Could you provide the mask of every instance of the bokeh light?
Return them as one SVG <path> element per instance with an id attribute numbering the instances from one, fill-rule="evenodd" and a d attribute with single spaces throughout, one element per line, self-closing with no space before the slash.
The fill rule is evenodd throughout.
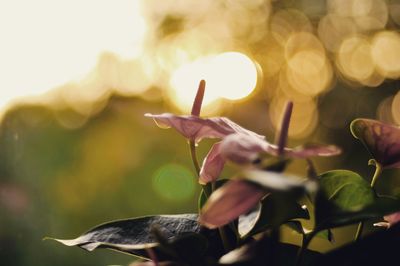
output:
<path id="1" fill-rule="evenodd" d="M 371 46 L 369 42 L 365 37 L 359 36 L 353 36 L 346 39 L 341 43 L 337 56 L 336 62 L 339 69 L 342 73 L 344 75 L 351 80 L 358 81 L 362 83 L 370 78 L 373 74 L 375 70 L 374 62 L 371 56 Z"/>
<path id="2" fill-rule="evenodd" d="M 301 139 L 306 137 L 314 131 L 317 125 L 318 120 L 318 116 L 317 107 L 314 100 L 309 97 L 308 101 L 304 101 L 300 102 L 294 101 L 293 111 L 290 124 L 288 135 L 292 138 L 297 139 Z M 283 97 L 281 98 L 275 98 L 269 107 L 269 115 L 275 130 L 279 130 L 280 125 L 282 117 L 282 112 L 286 104 L 289 99 Z"/>
<path id="3" fill-rule="evenodd" d="M 379 33 L 375 35 L 372 41 L 372 57 L 380 74 L 386 77 L 391 78 L 396 78 L 400 77 L 400 36 L 397 32 L 391 31 L 385 31 Z"/>
<path id="4" fill-rule="evenodd" d="M 398 91 L 394 97 L 393 97 L 391 109 L 393 119 L 394 119 L 395 124 L 400 125 L 400 90 L 399 93 Z"/>
<path id="5" fill-rule="evenodd" d="M 250 58 L 243 54 L 238 52 L 226 52 L 218 55 L 205 57 L 188 64 L 182 66 L 175 71 L 171 79 L 171 99 L 180 107 L 185 111 L 189 110 L 197 90 L 198 83 L 201 79 L 205 79 L 207 83 L 206 87 L 207 92 L 204 98 L 204 106 L 220 98 L 232 100 L 237 100 L 248 96 L 254 89 L 257 83 L 258 71 L 256 65 Z"/>
<path id="6" fill-rule="evenodd" d="M 0 35 L 2 42 L 0 53 L 0 72 L 3 73 L 1 77 L 0 107 L 17 97 L 41 94 L 53 88 L 75 80 L 79 80 L 93 68 L 100 53 L 104 51 L 111 51 L 126 57 L 135 57 L 140 54 L 143 38 L 146 31 L 146 26 L 140 12 L 140 0 L 119 0 L 117 5 L 111 1 L 56 1 L 47 0 L 27 1 L 0 1 Z"/>
<path id="7" fill-rule="evenodd" d="M 191 171 L 185 167 L 181 165 L 175 164 L 167 164 L 158 169 L 152 177 L 152 181 L 153 187 L 156 193 L 161 197 L 169 201 L 182 201 L 190 199 L 194 195 L 195 187 L 195 178 Z"/>

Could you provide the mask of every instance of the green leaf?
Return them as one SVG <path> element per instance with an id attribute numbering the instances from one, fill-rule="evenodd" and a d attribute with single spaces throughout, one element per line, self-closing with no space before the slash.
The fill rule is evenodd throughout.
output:
<path id="1" fill-rule="evenodd" d="M 304 236 L 302 237 L 313 237 L 314 232 L 311 230 L 307 229 L 303 227 L 300 221 L 290 221 L 284 224 L 294 231 L 302 235 Z M 317 237 L 327 240 L 332 243 L 334 243 L 335 242 L 333 233 L 332 232 L 330 229 L 328 229 L 320 231 L 314 235 Z"/>
<path id="2" fill-rule="evenodd" d="M 356 173 L 345 170 L 336 170 L 325 173 L 320 176 L 320 189 L 316 197 L 315 210 L 316 230 L 318 231 L 334 227 L 342 226 L 385 215 L 400 210 L 400 200 L 382 196 L 377 196 L 374 191 L 364 179 Z"/>
<path id="3" fill-rule="evenodd" d="M 212 191 L 211 190 L 211 184 L 208 184 L 204 186 L 200 193 L 198 201 L 198 207 L 199 211 L 200 211 L 206 202 L 208 198 L 207 198 L 206 194 L 211 195 Z M 215 182 L 215 188 L 217 189 L 225 184 L 230 179 L 220 179 Z M 206 191 L 208 193 L 205 193 L 205 189 Z"/>
<path id="4" fill-rule="evenodd" d="M 309 214 L 306 208 L 297 203 L 295 199 L 288 197 L 284 194 L 278 193 L 271 193 L 264 198 L 257 207 L 247 214 L 239 217 L 239 233 L 242 237 L 246 236 L 250 236 L 270 228 L 277 227 L 290 220 L 302 218 L 303 219 L 310 219 Z"/>
<path id="5" fill-rule="evenodd" d="M 181 241 L 188 241 L 188 233 L 192 238 L 194 233 L 199 233 L 201 228 L 197 221 L 199 215 L 195 214 L 182 214 L 180 215 L 169 215 L 147 216 L 130 219 L 113 221 L 99 225 L 88 231 L 77 238 L 68 240 L 58 239 L 52 239 L 68 246 L 78 246 L 86 250 L 91 251 L 97 248 L 106 248 L 142 257 L 147 257 L 145 249 L 152 248 L 158 248 L 158 242 L 152 231 L 155 225 L 157 229 L 167 241 L 171 241 L 172 245 L 176 245 L 180 246 Z M 185 238 L 180 239 L 181 236 Z"/>

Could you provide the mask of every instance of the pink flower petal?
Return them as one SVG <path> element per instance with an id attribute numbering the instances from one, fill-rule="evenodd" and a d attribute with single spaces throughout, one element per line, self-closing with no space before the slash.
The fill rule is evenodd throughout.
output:
<path id="1" fill-rule="evenodd" d="M 204 160 L 200 172 L 199 183 L 202 184 L 207 184 L 207 183 L 215 181 L 220 175 L 223 169 L 225 163 L 225 159 L 221 156 L 220 151 L 221 142 L 219 142 L 214 144 Z"/>
<path id="2" fill-rule="evenodd" d="M 202 210 L 200 215 L 199 222 L 209 228 L 216 228 L 227 224 L 237 218 L 242 214 L 247 213 L 252 208 L 265 196 L 266 192 L 257 186 L 242 180 L 231 180 L 224 186 L 212 193 Z"/>
<path id="3" fill-rule="evenodd" d="M 221 153 L 224 158 L 231 161 L 236 163 L 241 164 L 249 163 L 257 159 L 259 153 L 267 151 L 270 144 L 267 142 L 257 137 L 251 135 L 237 134 L 233 134 L 228 136 L 222 141 L 221 148 Z"/>
<path id="4" fill-rule="evenodd" d="M 316 157 L 314 156 L 323 157 L 334 156 L 340 154 L 342 150 L 338 147 L 334 145 L 307 144 L 309 145 L 305 145 L 297 147 L 293 149 L 289 148 L 285 148 L 284 151 L 283 155 L 290 158 L 296 158 L 305 159 L 311 157 Z M 268 145 L 268 153 L 272 154 L 273 155 L 278 155 L 278 147 L 274 145 L 270 145 L 269 147 Z"/>
<path id="5" fill-rule="evenodd" d="M 233 134 L 224 138 L 221 145 L 221 153 L 224 158 L 239 164 L 249 163 L 257 159 L 259 153 L 266 152 L 274 156 L 279 156 L 279 149 L 277 145 L 272 145 L 264 140 L 251 135 L 237 134 Z M 331 156 L 340 154 L 341 149 L 333 145 L 329 145 L 309 144 L 310 145 L 301 146 L 293 149 L 284 147 L 283 156 L 291 158 L 301 158 L 303 159 L 315 156 Z"/>
<path id="6" fill-rule="evenodd" d="M 365 145 L 367 149 L 371 154 L 373 158 L 385 168 L 400 168 L 400 128 L 395 126 L 389 125 L 376 120 L 368 119 L 355 119 L 351 124 L 351 131 L 354 137 L 358 139 Z"/>
<path id="7" fill-rule="evenodd" d="M 388 222 L 389 224 L 388 228 L 389 227 L 399 222 L 400 222 L 400 212 L 397 212 L 386 216 L 384 216 L 384 220 Z"/>
<path id="8" fill-rule="evenodd" d="M 246 129 L 240 126 L 227 118 L 223 117 L 217 117 L 205 119 L 196 116 L 190 115 L 184 115 L 180 116 L 168 113 L 156 115 L 150 114 L 145 114 L 146 117 L 152 117 L 159 126 L 163 128 L 168 127 L 173 127 L 185 137 L 188 139 L 193 140 L 197 143 L 204 138 L 222 138 L 228 135 L 236 133 L 240 133 L 255 136 L 259 138 L 264 138 L 264 137 Z"/>

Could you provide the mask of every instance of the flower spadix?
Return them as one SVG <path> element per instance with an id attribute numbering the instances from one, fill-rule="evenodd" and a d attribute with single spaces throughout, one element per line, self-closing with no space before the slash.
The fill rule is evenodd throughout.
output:
<path id="1" fill-rule="evenodd" d="M 341 149 L 336 146 L 332 145 L 309 144 L 303 145 L 293 148 L 286 147 L 288 133 L 293 104 L 292 102 L 288 102 L 283 114 L 281 126 L 276 138 L 276 145 L 270 143 L 262 139 L 251 136 L 238 133 L 227 136 L 222 142 L 220 149 L 223 157 L 238 164 L 251 162 L 258 158 L 260 153 L 266 153 L 273 156 L 279 156 L 289 158 L 305 159 L 317 156 L 333 156 L 341 153 Z"/>
<path id="2" fill-rule="evenodd" d="M 256 170 L 252 170 L 247 172 L 242 176 L 246 177 L 238 180 L 232 180 L 214 192 L 208 200 L 202 210 L 200 218 L 200 222 L 208 227 L 213 228 L 222 226 L 232 221 L 253 208 L 267 193 L 275 191 L 291 191 L 296 188 L 305 189 L 303 182 L 292 178 L 285 178 L 279 173 Z M 276 138 L 276 145 L 271 144 L 264 140 L 247 134 L 236 133 L 225 137 L 221 143 L 219 150 L 223 158 L 239 164 L 250 163 L 259 157 L 260 153 L 264 153 L 281 158 L 301 158 L 305 159 L 315 156 L 331 156 L 339 154 L 341 151 L 338 147 L 331 145 L 326 146 L 316 144 L 300 146 L 293 149 L 286 147 L 288 133 L 291 114 L 293 107 L 293 103 L 289 102 L 284 111 L 281 126 Z"/>
<path id="3" fill-rule="evenodd" d="M 198 89 L 192 108 L 191 115 L 177 115 L 169 113 L 157 114 L 145 114 L 145 116 L 153 118 L 157 125 L 161 128 L 173 128 L 179 132 L 183 136 L 190 141 L 197 143 L 206 138 L 213 138 L 222 139 L 232 134 L 240 134 L 253 137 L 252 138 L 262 139 L 265 137 L 246 129 L 225 117 L 200 118 L 200 115 L 202 103 L 205 91 L 205 82 L 203 79 L 199 85 Z M 216 180 L 222 171 L 225 161 L 220 154 L 220 144 L 216 143 L 205 158 L 199 174 L 199 182 L 203 184 Z"/>

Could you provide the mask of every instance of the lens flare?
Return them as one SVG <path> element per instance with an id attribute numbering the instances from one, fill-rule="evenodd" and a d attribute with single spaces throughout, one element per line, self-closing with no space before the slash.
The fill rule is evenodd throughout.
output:
<path id="1" fill-rule="evenodd" d="M 237 100 L 246 97 L 253 91 L 257 84 L 258 72 L 257 66 L 250 58 L 243 54 L 238 52 L 228 52 L 217 55 L 205 57 L 188 64 L 182 66 L 173 73 L 170 83 L 172 88 L 170 95 L 172 100 L 176 101 L 177 106 L 185 111 L 189 110 L 195 94 L 199 80 L 205 79 L 207 83 L 206 92 L 203 103 L 206 105 L 218 99 L 223 98 L 231 100 Z"/>
<path id="2" fill-rule="evenodd" d="M 171 201 L 182 201 L 187 199 L 193 196 L 195 188 L 195 179 L 191 171 L 184 167 L 180 165 L 174 164 L 168 164 L 161 167 L 154 175 L 152 180 L 153 186 L 155 190 L 161 197 Z"/>

